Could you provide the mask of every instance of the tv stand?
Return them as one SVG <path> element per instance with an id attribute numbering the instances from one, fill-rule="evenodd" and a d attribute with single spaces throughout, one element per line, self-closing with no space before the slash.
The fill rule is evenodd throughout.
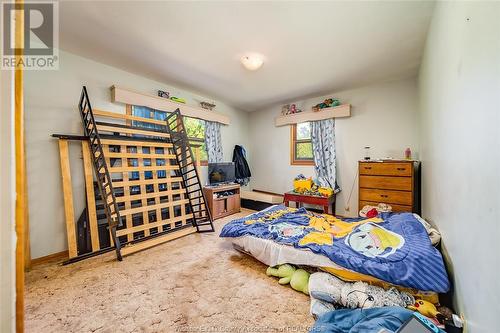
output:
<path id="1" fill-rule="evenodd" d="M 227 216 L 240 212 L 240 184 L 220 184 L 222 185 L 209 186 L 205 186 L 203 189 L 208 205 L 211 214 L 214 221 L 215 220 Z"/>

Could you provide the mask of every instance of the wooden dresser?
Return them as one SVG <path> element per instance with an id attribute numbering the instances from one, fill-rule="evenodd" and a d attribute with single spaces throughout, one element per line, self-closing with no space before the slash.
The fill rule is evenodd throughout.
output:
<path id="1" fill-rule="evenodd" d="M 421 207 L 420 202 L 420 163 L 416 161 L 407 161 L 386 160 L 382 161 L 359 161 L 359 209 L 366 205 L 376 205 L 380 203 L 390 204 L 395 212 L 414 212 L 420 214 Z"/>

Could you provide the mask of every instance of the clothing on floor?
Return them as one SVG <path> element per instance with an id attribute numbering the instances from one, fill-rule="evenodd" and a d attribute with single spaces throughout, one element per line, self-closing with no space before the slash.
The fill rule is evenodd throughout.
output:
<path id="1" fill-rule="evenodd" d="M 346 282 L 330 274 L 322 272 L 312 273 L 309 280 L 309 294 L 316 300 L 311 299 L 311 314 L 315 315 L 312 310 L 316 311 L 320 305 L 316 305 L 315 310 L 312 303 L 317 304 L 317 300 L 348 308 L 369 308 L 389 306 L 393 306 L 406 307 L 414 304 L 415 300 L 413 296 L 405 292 L 399 292 L 395 287 L 385 290 L 380 287 L 369 285 L 364 282 Z M 322 304 L 323 307 L 327 306 Z"/>
<path id="2" fill-rule="evenodd" d="M 236 182 L 242 185 L 247 185 L 249 181 L 251 176 L 251 172 L 248 164 L 246 158 L 246 152 L 243 147 L 239 145 L 235 145 L 233 152 L 233 157 L 232 161 L 234 162 L 235 166 L 235 174 Z"/>
<path id="3" fill-rule="evenodd" d="M 326 313 L 317 320 L 310 332 L 319 333 L 377 333 L 384 329 L 394 333 L 406 321 L 413 315 L 413 311 L 408 310 L 400 307 L 383 307 L 381 308 L 359 309 L 348 309 L 336 310 Z"/>

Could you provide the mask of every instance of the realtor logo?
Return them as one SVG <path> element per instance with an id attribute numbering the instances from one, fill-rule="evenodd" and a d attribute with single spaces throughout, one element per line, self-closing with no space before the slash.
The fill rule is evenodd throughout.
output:
<path id="1" fill-rule="evenodd" d="M 59 35 L 58 6 L 58 2 L 36 1 L 27 1 L 23 3 L 17 3 L 3 2 L 1 8 L 2 8 L 1 19 L 2 38 L 1 49 L 1 69 L 10 69 L 19 66 L 26 70 L 51 70 L 58 69 Z M 20 41 L 20 45 L 16 45 L 16 18 L 22 18 L 24 33 Z M 16 54 L 20 56 L 16 58 Z"/>

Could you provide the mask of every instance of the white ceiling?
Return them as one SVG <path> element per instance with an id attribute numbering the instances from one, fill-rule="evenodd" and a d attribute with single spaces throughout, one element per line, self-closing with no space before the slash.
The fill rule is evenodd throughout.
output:
<path id="1" fill-rule="evenodd" d="M 61 2 L 60 9 L 60 44 L 62 49 L 147 77 L 219 99 L 247 111 L 257 110 L 270 105 L 356 87 L 376 82 L 415 76 L 418 70 L 434 3 L 426 1 L 376 2 L 189 2 L 98 1 Z M 249 51 L 262 53 L 266 58 L 264 66 L 256 72 L 246 71 L 239 62 L 240 56 Z"/>

